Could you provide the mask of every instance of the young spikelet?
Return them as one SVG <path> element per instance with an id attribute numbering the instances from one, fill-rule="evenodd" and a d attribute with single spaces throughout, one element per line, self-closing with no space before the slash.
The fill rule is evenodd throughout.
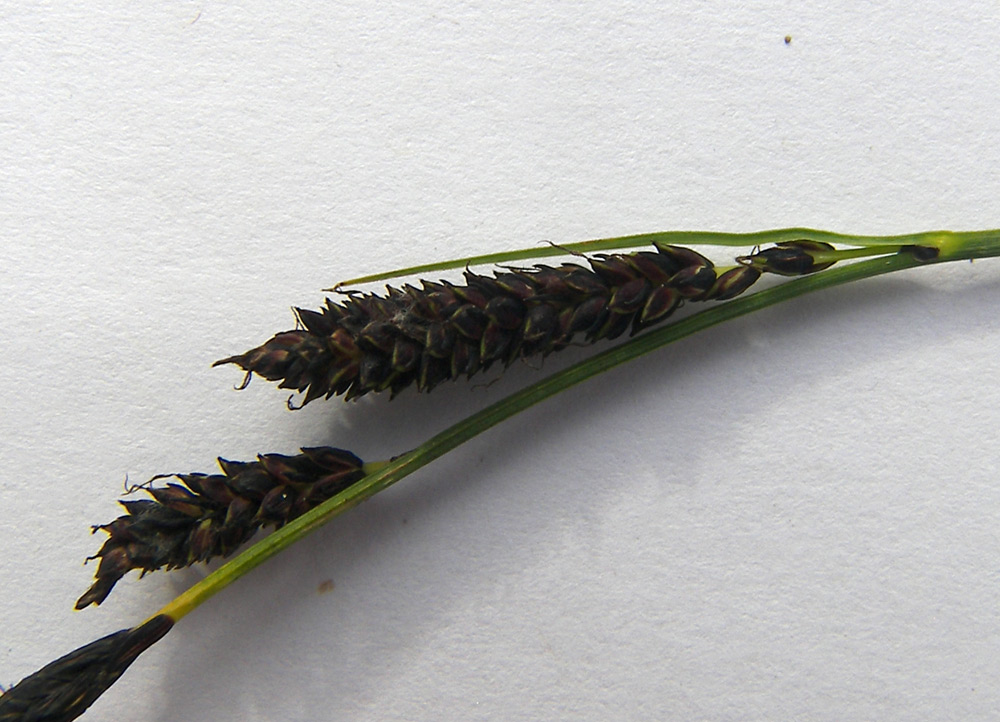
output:
<path id="1" fill-rule="evenodd" d="M 70 722 L 85 712 L 101 694 L 114 684 L 141 653 L 161 639 L 172 627 L 174 622 L 170 617 L 160 614 L 134 628 L 119 631 L 88 644 L 50 663 L 0 695 L 0 722 Z"/>
<path id="2" fill-rule="evenodd" d="M 301 454 L 293 456 L 276 454 L 262 455 L 255 462 L 236 462 L 219 459 L 222 474 L 173 474 L 181 483 L 172 482 L 160 487 L 143 487 L 153 499 L 120 501 L 127 513 L 111 522 L 94 528 L 108 533 L 109 537 L 93 559 L 101 559 L 93 585 L 76 603 L 77 610 L 104 601 L 118 580 L 132 569 L 148 571 L 183 567 L 218 556 L 227 556 L 263 527 L 279 527 L 340 492 L 364 476 L 363 462 L 352 453 L 331 447 L 303 448 Z"/>
<path id="3" fill-rule="evenodd" d="M 752 264 L 743 264 L 719 273 L 709 259 L 688 248 L 658 244 L 655 251 L 588 257 L 589 268 L 576 264 L 496 271 L 492 277 L 466 272 L 464 285 L 423 281 L 420 287 L 387 288 L 386 296 L 350 292 L 341 304 L 328 299 L 321 311 L 294 309 L 301 327 L 275 335 L 262 346 L 215 363 L 239 365 L 250 375 L 255 373 L 284 387 L 306 393 L 303 402 L 341 394 L 350 399 L 370 392 L 388 390 L 394 395 L 411 384 L 426 392 L 445 380 L 468 377 L 497 363 L 507 366 L 517 359 L 550 354 L 580 339 L 591 342 L 637 332 L 668 317 L 685 301 L 727 300 L 743 292 L 759 278 L 761 271 Z"/>

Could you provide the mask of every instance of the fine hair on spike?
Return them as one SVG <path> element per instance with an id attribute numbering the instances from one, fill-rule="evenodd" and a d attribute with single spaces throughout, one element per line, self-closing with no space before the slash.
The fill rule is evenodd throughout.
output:
<path id="1" fill-rule="evenodd" d="M 555 249 L 556 249 L 567 255 L 586 259 L 587 255 L 582 252 L 567 248 L 564 246 L 551 241 L 546 240 L 544 243 Z"/>
<path id="2" fill-rule="evenodd" d="M 153 481 L 154 481 L 159 477 L 154 477 L 144 482 L 136 484 L 130 483 L 127 473 L 123 482 L 123 493 L 127 496 L 149 488 Z"/>

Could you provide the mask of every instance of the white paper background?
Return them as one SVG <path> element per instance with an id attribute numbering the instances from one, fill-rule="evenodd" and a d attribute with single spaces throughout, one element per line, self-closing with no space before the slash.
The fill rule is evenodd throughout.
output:
<path id="1" fill-rule="evenodd" d="M 289 305 L 320 305 L 322 288 L 351 275 L 497 249 L 668 229 L 756 230 L 796 224 L 863 233 L 1000 227 L 1000 10 L 995 3 L 706 2 L 666 3 L 243 3 L 7 3 L 0 13 L 0 324 L 3 341 L 0 431 L 0 683 L 10 684 L 73 647 L 140 621 L 205 573 L 199 569 L 125 580 L 101 609 L 70 611 L 95 569 L 79 564 L 102 541 L 87 526 L 114 518 L 123 482 L 171 471 L 212 471 L 216 455 L 239 459 L 331 442 L 373 459 L 393 455 L 541 375 L 520 364 L 493 385 L 450 384 L 431 395 L 320 403 L 290 414 L 282 392 L 259 380 L 237 394 L 238 371 L 208 365 L 293 325 Z M 489 432 L 298 544 L 185 619 L 92 708 L 86 720 L 700 720 L 989 719 L 1000 709 L 998 378 L 1000 261 L 935 267 L 826 292 L 714 329 L 562 395 Z M 581 349 L 545 362 L 546 373 L 586 354 Z"/>

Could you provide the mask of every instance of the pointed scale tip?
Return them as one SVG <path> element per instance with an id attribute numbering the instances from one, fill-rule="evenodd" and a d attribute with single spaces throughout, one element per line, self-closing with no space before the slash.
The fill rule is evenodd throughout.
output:
<path id="1" fill-rule="evenodd" d="M 119 631 L 84 646 L 52 662 L 0 695 L 0 722 L 69 722 L 83 714 L 100 695 L 116 682 L 137 657 L 165 635 L 173 625 L 173 620 L 165 615 L 159 615 L 134 628 Z"/>
<path id="2" fill-rule="evenodd" d="M 240 354 L 217 360 L 210 365 L 213 368 L 225 365 L 232 364 L 243 366 L 245 359 L 245 354 Z"/>
<path id="3" fill-rule="evenodd" d="M 107 598 L 118 579 L 100 578 L 76 601 L 74 608 L 77 610 L 81 610 L 91 605 L 100 605 Z"/>

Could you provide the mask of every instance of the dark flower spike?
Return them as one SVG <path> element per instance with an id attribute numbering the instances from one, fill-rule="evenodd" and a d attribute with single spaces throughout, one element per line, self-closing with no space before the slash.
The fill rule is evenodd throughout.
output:
<path id="1" fill-rule="evenodd" d="M 331 447 L 303 448 L 301 454 L 293 456 L 275 454 L 261 455 L 256 462 L 235 462 L 219 459 L 222 474 L 178 474 L 173 477 L 181 481 L 157 487 L 141 486 L 153 499 L 120 501 L 127 513 L 111 522 L 94 528 L 108 533 L 109 537 L 93 559 L 100 559 L 95 582 L 76 604 L 77 609 L 103 602 L 117 582 L 131 569 L 139 569 L 144 574 L 161 568 L 172 569 L 231 554 L 262 527 L 279 527 L 340 492 L 364 476 L 363 462 L 352 453 Z"/>
<path id="2" fill-rule="evenodd" d="M 84 646 L 52 662 L 0 695 L 0 722 L 68 722 L 77 718 L 126 671 L 139 655 L 160 639 L 172 628 L 174 621 L 168 616 L 159 614 L 137 627 L 116 632 Z"/>
<path id="3" fill-rule="evenodd" d="M 588 343 L 637 332 L 670 316 L 685 301 L 728 300 L 743 292 L 759 278 L 761 270 L 749 263 L 719 272 L 708 258 L 686 247 L 656 244 L 656 251 L 599 255 L 586 259 L 590 268 L 577 264 L 498 270 L 492 277 L 465 271 L 465 285 L 424 281 L 419 286 L 388 287 L 384 296 L 349 291 L 341 304 L 328 300 L 322 310 L 295 309 L 300 328 L 280 333 L 256 349 L 218 361 L 213 365 L 231 364 L 305 394 L 303 405 L 317 398 L 343 394 L 348 399 L 387 389 L 394 395 L 411 384 L 426 392 L 445 380 L 469 377 L 496 364 L 507 366 L 517 359 L 553 353 L 580 339 Z"/>

